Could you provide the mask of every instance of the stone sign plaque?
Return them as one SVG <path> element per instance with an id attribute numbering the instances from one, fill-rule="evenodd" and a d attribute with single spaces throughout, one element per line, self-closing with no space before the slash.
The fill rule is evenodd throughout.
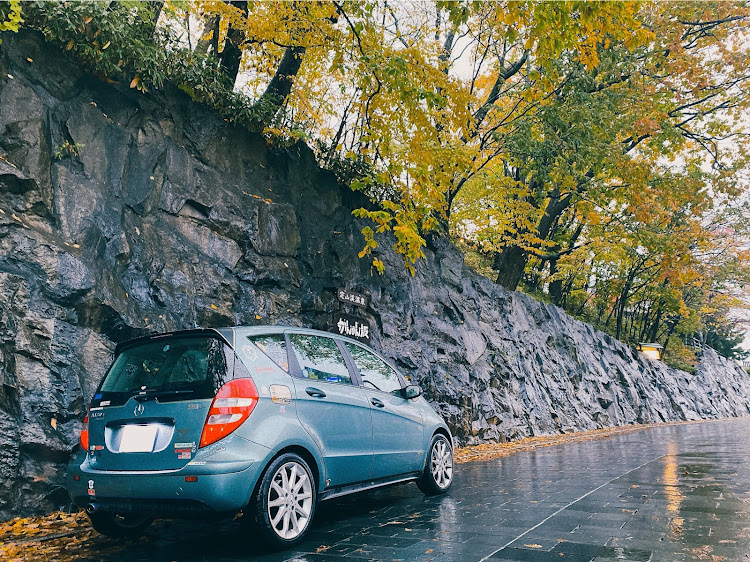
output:
<path id="1" fill-rule="evenodd" d="M 367 307 L 367 296 L 341 288 L 337 289 L 337 294 L 338 300 L 344 303 L 364 308 Z"/>
<path id="2" fill-rule="evenodd" d="M 341 335 L 347 336 L 368 344 L 370 343 L 370 327 L 366 320 L 356 317 L 344 314 L 336 313 L 333 320 L 334 324 L 332 330 Z"/>

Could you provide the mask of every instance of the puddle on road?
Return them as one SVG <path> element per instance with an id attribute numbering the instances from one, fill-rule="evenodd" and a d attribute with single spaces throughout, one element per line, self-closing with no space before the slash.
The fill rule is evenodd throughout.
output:
<path id="1" fill-rule="evenodd" d="M 650 534 L 665 533 L 657 542 L 652 535 L 646 541 L 651 542 L 655 560 L 709 560 L 713 562 L 744 560 L 750 551 L 750 471 L 744 456 L 717 446 L 699 453 L 680 451 L 677 443 L 671 441 L 667 447 L 667 454 L 660 460 L 661 472 L 650 492 L 643 491 L 649 497 L 643 506 L 622 528 L 628 535 L 624 537 L 614 537 L 608 544 L 643 544 L 641 529 L 650 526 Z M 647 466 L 642 470 L 646 474 L 652 471 Z M 644 475 L 638 475 L 640 480 L 647 481 Z"/>

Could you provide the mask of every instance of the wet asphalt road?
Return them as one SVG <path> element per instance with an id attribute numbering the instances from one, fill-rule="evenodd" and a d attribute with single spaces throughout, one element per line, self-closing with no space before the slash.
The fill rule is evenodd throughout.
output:
<path id="1" fill-rule="evenodd" d="M 107 555 L 109 540 L 99 544 L 97 559 L 200 560 L 333 560 L 346 559 L 405 560 L 444 560 L 591 561 L 629 560 L 633 561 L 750 560 L 750 417 L 722 421 L 658 427 L 588 442 L 570 443 L 519 453 L 501 459 L 457 465 L 455 484 L 446 496 L 426 499 L 413 484 L 341 498 L 320 505 L 308 539 L 293 551 L 259 556 L 256 542 L 241 532 L 237 523 L 168 522 L 155 525 L 143 540 L 125 545 L 113 540 L 111 556 Z"/>

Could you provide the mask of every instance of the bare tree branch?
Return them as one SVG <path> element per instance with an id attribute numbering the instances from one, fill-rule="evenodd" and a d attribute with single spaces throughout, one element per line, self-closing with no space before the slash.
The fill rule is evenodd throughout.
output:
<path id="1" fill-rule="evenodd" d="M 469 132 L 471 137 L 476 136 L 479 127 L 484 120 L 496 101 L 499 99 L 499 94 L 501 86 L 521 69 L 528 59 L 528 51 L 524 50 L 523 54 L 519 60 L 507 68 L 501 67 L 496 80 L 487 98 L 480 108 L 475 113 L 473 117 L 473 131 Z"/>

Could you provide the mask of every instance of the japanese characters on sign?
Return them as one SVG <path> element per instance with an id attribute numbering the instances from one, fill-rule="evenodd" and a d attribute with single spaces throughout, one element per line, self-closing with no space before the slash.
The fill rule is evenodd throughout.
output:
<path id="1" fill-rule="evenodd" d="M 365 343 L 370 343 L 370 328 L 368 323 L 363 319 L 342 314 L 336 314 L 334 317 L 334 326 L 337 332 L 342 335 L 354 338 Z"/>
<path id="2" fill-rule="evenodd" d="M 337 296 L 339 301 L 356 306 L 365 308 L 367 305 L 367 297 L 361 294 L 343 289 L 342 287 L 337 290 Z"/>

